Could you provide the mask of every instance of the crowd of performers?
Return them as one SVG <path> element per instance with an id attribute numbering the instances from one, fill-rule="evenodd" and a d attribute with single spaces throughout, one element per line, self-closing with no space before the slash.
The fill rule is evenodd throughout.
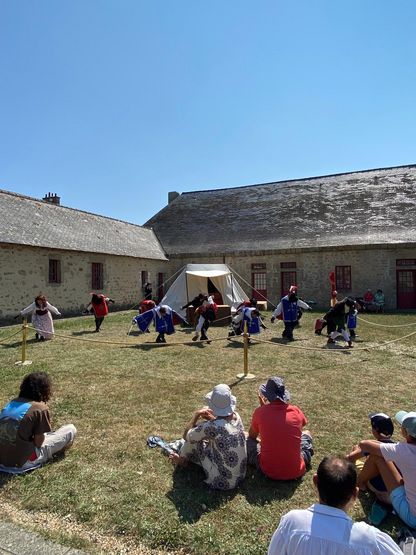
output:
<path id="1" fill-rule="evenodd" d="M 156 343 L 166 343 L 165 335 L 172 335 L 175 331 L 175 323 L 183 323 L 190 326 L 186 319 L 168 305 L 160 305 L 156 306 L 154 302 L 150 300 L 143 300 L 140 306 L 140 313 L 133 320 L 141 332 L 148 332 L 151 324 L 153 323 L 158 334 L 156 339 Z M 210 344 L 210 342 L 207 332 L 211 324 L 216 318 L 218 307 L 212 296 L 201 293 L 180 309 L 183 310 L 189 307 L 194 307 L 195 334 L 191 340 L 196 341 L 200 338 Z"/>
<path id="2" fill-rule="evenodd" d="M 153 323 L 157 334 L 156 343 L 166 343 L 166 337 L 175 333 L 175 325 L 182 324 L 195 326 L 194 342 L 199 340 L 209 343 L 208 330 L 217 317 L 218 307 L 213 297 L 200 292 L 196 297 L 183 306 L 181 310 L 193 307 L 194 311 L 189 313 L 190 323 L 180 314 L 166 304 L 157 305 L 152 299 L 144 298 L 140 304 L 140 312 L 133 320 L 141 332 L 150 333 L 150 327 Z M 340 335 L 350 349 L 353 345 L 352 340 L 356 338 L 357 317 L 358 309 L 366 309 L 359 300 L 348 297 L 338 301 L 336 291 L 332 291 L 329 311 L 315 321 L 315 333 L 320 336 L 326 327 L 328 336 L 327 344 L 334 344 Z M 271 324 L 280 319 L 283 323 L 282 338 L 287 341 L 294 341 L 294 333 L 304 310 L 311 310 L 312 301 L 306 302 L 298 297 L 298 287 L 292 284 L 287 295 L 283 296 L 272 314 Z M 32 324 L 36 331 L 36 339 L 41 341 L 51 339 L 54 334 L 52 315 L 61 316 L 59 310 L 49 303 L 45 295 L 38 295 L 33 302 L 19 313 L 23 316 L 32 315 Z M 231 322 L 228 339 L 243 334 L 247 325 L 248 336 L 256 335 L 266 328 L 257 305 L 256 299 L 252 298 L 241 303 L 237 308 Z M 116 302 L 105 294 L 91 293 L 91 299 L 83 314 L 93 314 L 95 319 L 95 332 L 99 332 L 105 317 L 109 311 L 109 303 Z M 385 301 L 379 295 L 377 302 Z"/>

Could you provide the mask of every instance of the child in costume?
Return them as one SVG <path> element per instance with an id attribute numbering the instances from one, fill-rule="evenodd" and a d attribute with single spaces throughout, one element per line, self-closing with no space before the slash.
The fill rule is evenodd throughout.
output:
<path id="1" fill-rule="evenodd" d="M 271 321 L 273 324 L 277 317 L 282 316 L 285 327 L 282 333 L 282 337 L 290 341 L 294 341 L 293 331 L 297 324 L 299 316 L 298 313 L 299 307 L 306 310 L 311 310 L 311 307 L 306 303 L 298 298 L 297 293 L 297 287 L 293 285 L 289 289 L 289 294 L 283 297 L 274 311 L 272 315 Z"/>
<path id="2" fill-rule="evenodd" d="M 228 337 L 240 335 L 244 332 L 244 327 L 246 321 L 247 323 L 247 331 L 249 335 L 259 334 L 261 331 L 262 323 L 259 311 L 254 307 L 242 307 L 238 312 L 232 319 L 231 328 L 230 332 L 228 333 Z"/>
<path id="3" fill-rule="evenodd" d="M 34 302 L 20 312 L 23 317 L 31 313 L 31 322 L 36 330 L 36 339 L 42 341 L 52 339 L 54 334 L 54 327 L 51 312 L 59 317 L 61 314 L 58 309 L 49 303 L 45 295 L 38 295 Z"/>
<path id="4" fill-rule="evenodd" d="M 349 334 L 351 339 L 355 339 L 356 335 L 357 321 L 358 310 L 357 310 L 356 306 L 351 306 L 346 316 L 346 322 Z"/>
<path id="5" fill-rule="evenodd" d="M 160 305 L 154 308 L 136 316 L 133 320 L 142 332 L 146 332 L 148 329 L 152 321 L 154 321 L 155 327 L 158 334 L 156 339 L 156 343 L 166 343 L 165 334 L 168 335 L 175 333 L 175 330 L 173 318 L 175 316 L 180 320 L 187 324 L 186 320 L 171 308 L 167 305 Z"/>
<path id="6" fill-rule="evenodd" d="M 86 313 L 92 311 L 95 317 L 95 323 L 96 327 L 95 332 L 99 332 L 102 323 L 105 317 L 109 313 L 108 304 L 109 302 L 114 303 L 115 301 L 105 295 L 101 294 L 91 293 L 92 297 L 90 302 L 86 309 Z"/>
<path id="7" fill-rule="evenodd" d="M 205 298 L 202 304 L 198 309 L 199 318 L 196 326 L 194 338 L 193 336 L 192 340 L 196 342 L 199 338 L 199 334 L 201 334 L 201 340 L 208 340 L 207 331 L 210 325 L 216 318 L 216 314 L 218 310 L 217 304 L 214 301 L 212 296 L 206 297 Z"/>

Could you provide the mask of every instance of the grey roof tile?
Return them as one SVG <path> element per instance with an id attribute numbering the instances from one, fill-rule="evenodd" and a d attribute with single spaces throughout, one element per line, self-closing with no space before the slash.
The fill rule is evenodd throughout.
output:
<path id="1" fill-rule="evenodd" d="M 137 225 L 58 205 L 18 194 L 0 190 L 0 242 L 58 249 L 91 252 L 163 260 L 167 259 L 163 249 L 155 235 L 151 230 Z"/>
<path id="2" fill-rule="evenodd" d="M 270 251 L 283 249 L 329 247 L 327 246 L 408 243 L 416 243 L 416 164 L 393 168 L 389 168 L 224 189 L 183 193 L 148 221 L 144 226 L 151 226 L 169 255 Z"/>

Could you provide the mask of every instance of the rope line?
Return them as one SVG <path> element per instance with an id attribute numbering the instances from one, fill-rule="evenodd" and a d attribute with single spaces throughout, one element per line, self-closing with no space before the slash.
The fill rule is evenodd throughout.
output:
<path id="1" fill-rule="evenodd" d="M 262 343 L 267 343 L 279 347 L 284 347 L 301 350 L 317 350 L 323 353 L 330 352 L 334 352 L 341 353 L 345 350 L 331 349 L 322 350 L 322 347 L 307 347 L 297 346 L 290 344 L 276 343 L 268 340 L 264 340 L 257 338 L 251 338 L 255 341 Z M 416 335 L 416 330 L 402 337 L 398 338 L 382 343 L 375 345 L 370 345 L 363 347 L 354 347 L 353 352 L 365 350 L 374 349 L 386 346 L 393 343 L 401 341 L 410 337 Z"/>
<path id="2" fill-rule="evenodd" d="M 18 330 L 9 336 L 0 340 L 0 344 L 5 342 L 18 334 L 21 333 L 21 329 Z"/>
<path id="3" fill-rule="evenodd" d="M 416 322 L 411 322 L 413 323 L 395 325 L 381 324 L 375 322 L 369 321 L 359 316 L 356 317 L 361 321 L 371 325 L 382 327 L 393 328 L 400 328 L 404 327 L 415 326 Z"/>
<path id="4" fill-rule="evenodd" d="M 322 353 L 340 353 L 345 352 L 346 349 L 324 349 L 321 347 L 314 347 L 296 346 L 292 344 L 278 343 L 268 340 L 262 339 L 255 337 L 250 337 L 251 341 L 261 343 L 269 344 L 276 347 L 284 347 L 292 349 L 314 351 L 318 351 Z M 154 345 L 161 346 L 187 345 L 216 342 L 226 340 L 235 341 L 239 341 L 240 338 L 243 339 L 243 335 L 237 336 L 215 338 L 204 340 L 200 339 L 195 341 L 176 342 L 166 343 L 154 343 Z M 108 345 L 131 346 L 135 344 L 129 342 L 103 341 L 83 338 L 54 333 L 53 335 L 60 338 Z M 394 339 L 375 345 L 368 345 L 364 347 L 354 347 L 354 352 L 380 348 L 406 339 L 415 335 L 416 335 L 416 330 L 402 337 Z M 31 329 L 37 332 L 46 332 L 45 330 L 39 329 L 29 325 L 27 329 Z M 20 329 L 11 336 L 0 341 L 0 343 L 20 332 Z M 147 346 L 153 343 L 145 343 Z M 143 343 L 139 343 L 139 345 L 143 345 Z"/>
<path id="5" fill-rule="evenodd" d="M 60 338 L 73 340 L 86 342 L 103 344 L 110 345 L 133 346 L 138 345 L 131 342 L 127 342 L 104 341 L 100 340 L 88 339 L 61 334 L 54 333 L 53 335 Z M 159 346 L 185 345 L 202 343 L 211 342 L 221 341 L 227 339 L 225 336 L 220 338 L 214 338 L 206 340 L 201 340 L 181 342 L 163 343 L 155 343 L 153 344 Z M 28 329 L 31 329 L 37 332 L 46 332 L 46 331 L 32 326 L 28 326 Z M 149 345 L 154 343 L 139 343 L 142 345 Z"/>

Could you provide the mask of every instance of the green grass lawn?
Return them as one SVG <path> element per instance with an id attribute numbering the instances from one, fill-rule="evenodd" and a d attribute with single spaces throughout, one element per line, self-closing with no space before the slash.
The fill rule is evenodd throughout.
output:
<path id="1" fill-rule="evenodd" d="M 282 323 L 272 325 L 260 336 L 273 343 L 252 344 L 249 349 L 249 369 L 257 378 L 251 381 L 238 381 L 235 375 L 243 370 L 243 344 L 222 339 L 209 345 L 153 346 L 155 334 L 127 335 L 133 312 L 110 314 L 105 320 L 100 334 L 93 334 L 94 325 L 92 316 L 55 322 L 56 339 L 36 344 L 30 331 L 27 356 L 34 363 L 27 367 L 14 366 L 20 358 L 19 335 L 0 345 L 0 406 L 16 395 L 23 376 L 30 371 L 46 370 L 52 377 L 55 391 L 50 405 L 55 428 L 70 421 L 78 427 L 78 438 L 66 457 L 30 474 L 10 479 L 0 478 L 0 503 L 27 517 L 40 511 L 47 517 L 39 527 L 44 534 L 92 552 L 103 551 L 102 538 L 116 538 L 118 546 L 133 545 L 154 549 L 197 554 L 264 554 L 281 515 L 291 509 L 306 507 L 316 499 L 311 475 L 324 454 L 347 452 L 361 439 L 370 437 L 368 414 L 376 409 L 392 415 L 399 409 L 415 410 L 413 388 L 416 354 L 416 335 L 379 347 L 383 343 L 402 337 L 416 331 L 416 327 L 390 327 L 416 322 L 416 314 L 362 316 L 376 325 L 360 321 L 354 349 L 326 348 L 326 338 L 313 335 L 313 324 L 316 314 L 305 314 L 293 344 L 284 347 L 280 339 Z M 237 397 L 237 408 L 248 431 L 252 412 L 257 407 L 257 387 L 270 375 L 284 376 L 294 404 L 301 407 L 308 418 L 316 449 L 312 470 L 299 481 L 273 482 L 250 467 L 244 484 L 235 491 L 224 493 L 209 490 L 203 483 L 203 473 L 199 468 L 175 469 L 157 449 L 152 450 L 146 447 L 146 436 L 156 434 L 168 440 L 179 438 L 193 411 L 203 405 L 203 396 L 218 383 L 228 383 Z M 354 508 L 354 518 L 363 520 L 373 499 L 364 495 Z M 167 342 L 190 341 L 191 331 L 179 329 Z M 401 524 L 395 517 L 388 517 L 382 529 L 394 533 Z M 227 328 L 210 328 L 211 338 L 226 338 Z M 10 335 L 17 327 L 0 329 L 0 341 Z M 86 340 L 113 341 L 120 345 L 90 342 Z M 121 552 L 122 548 L 112 547 L 107 553 Z M 94 544 L 95 533 L 101 540 Z M 77 532 L 66 525 L 73 523 Z"/>

